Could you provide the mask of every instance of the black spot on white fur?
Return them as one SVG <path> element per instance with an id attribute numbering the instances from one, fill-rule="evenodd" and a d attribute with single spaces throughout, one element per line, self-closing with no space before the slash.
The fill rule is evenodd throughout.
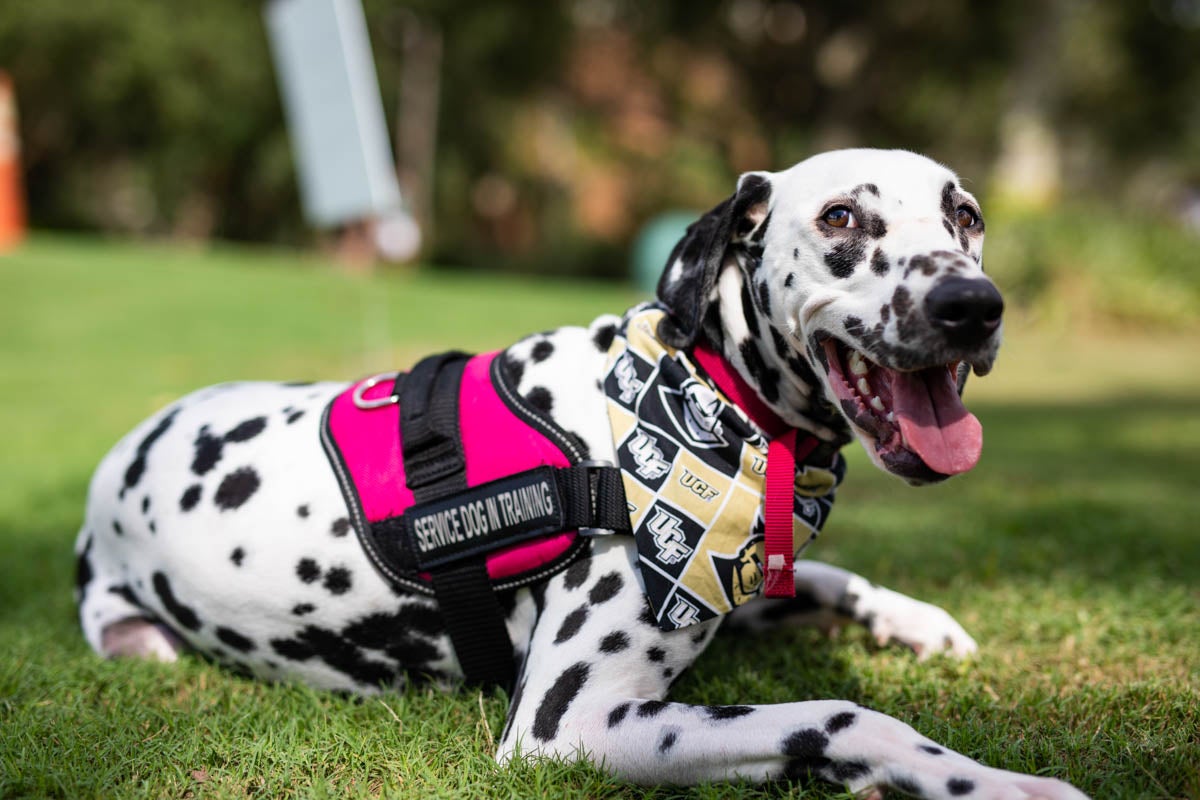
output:
<path id="1" fill-rule="evenodd" d="M 825 753 L 829 740 L 825 734 L 813 727 L 796 731 L 785 738 L 782 744 L 783 754 L 789 758 L 784 770 L 786 776 L 792 778 L 803 777 L 813 770 L 820 769 L 828 766 L 830 762 Z"/>
<path id="2" fill-rule="evenodd" d="M 710 718 L 718 721 L 729 720 L 739 718 L 753 713 L 755 709 L 753 707 L 744 705 L 717 705 L 715 706 L 705 706 L 705 712 Z"/>
<path id="3" fill-rule="evenodd" d="M 845 782 L 861 778 L 869 774 L 871 771 L 870 767 L 866 763 L 858 761 L 843 761 L 834 763 L 830 771 L 835 782 Z"/>
<path id="4" fill-rule="evenodd" d="M 946 787 L 949 793 L 954 796 L 963 796 L 969 794 L 974 791 L 975 785 L 973 781 L 963 778 L 952 778 L 947 781 Z"/>
<path id="5" fill-rule="evenodd" d="M 524 364 L 518 359 L 513 356 L 510 351 L 506 350 L 502 356 L 501 369 L 510 386 L 515 387 L 519 385 L 523 376 L 524 370 Z"/>
<path id="6" fill-rule="evenodd" d="M 588 609 L 586 605 L 582 605 L 568 613 L 561 624 L 554 640 L 554 644 L 560 644 L 569 640 L 577 634 L 587 620 L 588 614 Z"/>
<path id="7" fill-rule="evenodd" d="M 531 406 L 545 414 L 550 414 L 554 406 L 553 396 L 549 390 L 542 386 L 534 386 L 526 393 L 525 398 Z"/>
<path id="8" fill-rule="evenodd" d="M 833 734 L 852 726 L 856 720 L 856 714 L 852 712 L 839 712 L 826 722 L 825 729 L 826 733 Z"/>
<path id="9" fill-rule="evenodd" d="M 603 603 L 612 598 L 620 591 L 623 586 L 623 580 L 618 572 L 610 572 L 599 579 L 589 592 L 589 600 L 594 606 Z"/>
<path id="10" fill-rule="evenodd" d="M 303 583 L 310 584 L 319 579 L 322 571 L 316 561 L 310 558 L 303 558 L 297 563 L 296 574 Z"/>
<path id="11" fill-rule="evenodd" d="M 536 712 L 532 729 L 533 736 L 540 741 L 549 741 L 555 738 L 562 718 L 587 681 L 590 669 L 588 664 L 580 662 L 569 667 L 561 673 L 543 697 Z"/>
<path id="12" fill-rule="evenodd" d="M 832 275 L 837 278 L 842 279 L 850 277 L 854 272 L 857 265 L 863 261 L 867 245 L 867 239 L 857 236 L 852 238 L 840 241 L 831 248 L 825 255 L 824 260 Z"/>
<path id="13" fill-rule="evenodd" d="M 141 601 L 128 585 L 122 584 L 109 587 L 108 591 L 113 594 L 119 596 L 132 606 L 142 606 Z"/>
<path id="14" fill-rule="evenodd" d="M 346 567 L 339 566 L 330 568 L 326 573 L 322 586 L 332 594 L 337 595 L 346 594 L 352 587 L 351 572 Z"/>
<path id="15" fill-rule="evenodd" d="M 759 304 L 759 308 L 763 314 L 770 316 L 770 299 L 771 301 L 769 286 L 766 280 L 758 283 L 758 292 L 757 297 Z"/>
<path id="16" fill-rule="evenodd" d="M 590 570 L 591 560 L 584 557 L 584 559 L 578 560 L 569 567 L 564 575 L 564 587 L 569 590 L 573 590 L 583 585 L 586 581 Z"/>
<path id="17" fill-rule="evenodd" d="M 871 269 L 874 274 L 881 276 L 886 275 L 890 269 L 890 265 L 886 255 L 884 255 L 881 249 L 876 248 L 871 259 Z"/>
<path id="18" fill-rule="evenodd" d="M 785 755 L 812 759 L 823 756 L 829 744 L 829 738 L 819 730 L 814 728 L 805 728 L 797 731 L 789 735 L 783 742 L 782 749 Z"/>
<path id="19" fill-rule="evenodd" d="M 255 649 L 255 644 L 251 639 L 228 627 L 216 627 L 215 634 L 219 641 L 240 652 L 245 653 Z"/>
<path id="20" fill-rule="evenodd" d="M 625 702 L 618 705 L 611 710 L 607 719 L 607 726 L 611 728 L 615 727 L 621 723 L 625 718 L 632 705 L 630 702 Z"/>
<path id="21" fill-rule="evenodd" d="M 943 186 L 941 194 L 941 210 L 943 214 L 944 222 L 950 224 L 952 229 L 954 227 L 957 204 L 956 202 L 957 188 L 952 181 L 947 181 Z"/>
<path id="22" fill-rule="evenodd" d="M 417 604 L 403 606 L 394 613 L 372 613 L 356 620 L 342 630 L 341 634 L 348 640 L 361 647 L 382 651 L 401 664 L 426 664 L 441 657 L 441 651 L 427 637 L 438 636 L 443 630 L 440 614 L 433 607 Z"/>
<path id="23" fill-rule="evenodd" d="M 550 357 L 554 352 L 554 346 L 552 342 L 547 339 L 542 339 L 537 342 L 532 349 L 531 354 L 531 360 L 535 363 L 541 363 Z"/>
<path id="24" fill-rule="evenodd" d="M 598 329 L 593 336 L 592 342 L 600 352 L 607 353 L 612 343 L 616 333 L 617 326 L 614 324 L 609 324 Z"/>
<path id="25" fill-rule="evenodd" d="M 230 473 L 223 478 L 214 496 L 214 504 L 223 511 L 235 510 L 241 507 L 251 498 L 261 485 L 261 481 L 257 472 L 251 467 L 242 467 Z"/>
<path id="26" fill-rule="evenodd" d="M 152 447 L 166 432 L 170 427 L 179 409 L 175 408 L 167 412 L 137 446 L 134 459 L 125 470 L 123 485 L 119 495 L 123 497 L 126 491 L 133 488 L 138 484 L 146 469 L 146 459 Z"/>
<path id="27" fill-rule="evenodd" d="M 225 434 L 224 439 L 227 442 L 233 442 L 238 443 L 248 441 L 261 433 L 265 428 L 267 424 L 267 418 L 264 416 L 259 416 L 240 423 Z"/>
<path id="28" fill-rule="evenodd" d="M 780 374 L 778 370 L 773 367 L 768 366 L 759 349 L 756 339 L 747 339 L 738 347 L 748 371 L 764 399 L 771 403 L 779 401 L 779 388 Z"/>
<path id="29" fill-rule="evenodd" d="M 213 469 L 220 460 L 223 452 L 223 439 L 213 436 L 208 426 L 202 426 L 194 442 L 194 455 L 190 470 L 198 476 L 203 476 Z"/>
<path id="30" fill-rule="evenodd" d="M 230 553 L 230 561 L 236 566 L 240 567 L 242 564 L 245 557 L 245 550 L 241 547 L 237 547 Z"/>
<path id="31" fill-rule="evenodd" d="M 184 492 L 181 497 L 179 502 L 181 511 L 187 512 L 193 509 L 200 501 L 202 494 L 202 488 L 200 484 L 191 484 Z"/>
<path id="32" fill-rule="evenodd" d="M 200 619 L 194 610 L 180 602 L 174 594 L 168 578 L 163 572 L 155 572 L 152 576 L 152 585 L 165 611 L 183 628 L 190 631 L 198 631 L 201 626 Z"/>
<path id="33" fill-rule="evenodd" d="M 361 684 L 376 686 L 395 680 L 396 671 L 388 665 L 369 659 L 359 646 L 338 632 L 309 624 L 291 638 L 270 639 L 270 646 L 279 655 L 290 660 L 304 661 L 315 657 Z"/>
<path id="34" fill-rule="evenodd" d="M 649 700 L 638 705 L 637 712 L 637 716 L 641 718 L 652 718 L 656 716 L 666 709 L 669 704 L 667 702 L 655 700 Z"/>
<path id="35" fill-rule="evenodd" d="M 748 331 L 752 337 L 757 338 L 761 335 L 761 328 L 748 284 L 744 279 L 741 286 L 740 296 L 742 311 L 742 315 L 746 323 Z"/>
<path id="36" fill-rule="evenodd" d="M 619 631 L 615 631 L 602 638 L 600 645 L 600 651 L 609 654 L 620 652 L 629 647 L 629 637 L 623 632 Z"/>
<path id="37" fill-rule="evenodd" d="M 330 532 L 334 537 L 339 538 L 346 536 L 350 530 L 351 527 L 349 519 L 344 517 L 340 517 L 331 524 Z"/>
<path id="38" fill-rule="evenodd" d="M 81 596 L 93 579 L 94 575 L 89 556 L 93 543 L 93 537 L 89 535 L 83 548 L 77 557 L 76 562 L 76 570 L 75 574 L 76 582 L 76 588 Z"/>

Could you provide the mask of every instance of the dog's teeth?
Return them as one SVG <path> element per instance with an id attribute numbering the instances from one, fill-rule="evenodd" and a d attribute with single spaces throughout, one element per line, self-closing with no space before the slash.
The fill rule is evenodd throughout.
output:
<path id="1" fill-rule="evenodd" d="M 872 408 L 881 413 L 885 411 L 885 407 L 881 399 L 877 396 L 872 396 L 870 400 L 870 404 Z"/>
<path id="2" fill-rule="evenodd" d="M 865 378 L 860 377 L 856 385 L 858 390 L 864 397 L 868 397 L 872 394 L 870 385 Z"/>
<path id="3" fill-rule="evenodd" d="M 888 412 L 886 416 L 886 419 L 890 422 L 895 422 L 895 416 L 894 412 Z"/>
<path id="4" fill-rule="evenodd" d="M 848 361 L 851 372 L 855 375 L 862 376 L 868 374 L 869 368 L 862 356 L 858 351 L 851 351 Z"/>

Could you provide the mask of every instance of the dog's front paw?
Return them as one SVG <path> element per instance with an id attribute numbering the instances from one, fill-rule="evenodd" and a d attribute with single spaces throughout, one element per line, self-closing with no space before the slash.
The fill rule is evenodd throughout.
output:
<path id="1" fill-rule="evenodd" d="M 884 788 L 870 787 L 861 788 L 856 796 L 860 800 L 898 800 L 902 797 L 921 797 L 939 800 L 956 800 L 963 797 L 972 800 L 1090 800 L 1087 795 L 1061 780 L 1039 777 L 984 767 L 974 763 L 974 769 L 953 770 L 949 771 L 934 769 L 920 775 L 895 780 Z"/>
<path id="2" fill-rule="evenodd" d="M 994 778 L 983 782 L 981 794 L 975 796 L 1000 800 L 1090 800 L 1088 796 L 1064 781 L 998 770 L 990 770 Z"/>
<path id="3" fill-rule="evenodd" d="M 894 642 L 907 646 L 915 652 L 921 661 L 941 652 L 957 658 L 964 658 L 976 652 L 978 647 L 975 641 L 953 617 L 941 608 L 878 586 L 874 591 L 860 599 L 857 613 L 866 623 L 872 635 L 881 646 Z"/>

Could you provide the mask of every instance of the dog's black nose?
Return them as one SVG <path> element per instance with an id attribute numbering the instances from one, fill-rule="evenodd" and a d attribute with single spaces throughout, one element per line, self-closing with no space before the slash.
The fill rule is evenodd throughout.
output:
<path id="1" fill-rule="evenodd" d="M 1000 323 L 1004 305 L 1002 297 L 991 281 L 984 279 L 971 279 L 951 276 L 939 282 L 927 295 L 924 302 L 925 312 L 931 324 L 942 332 L 953 345 L 967 346 L 979 344 L 997 329 Z"/>

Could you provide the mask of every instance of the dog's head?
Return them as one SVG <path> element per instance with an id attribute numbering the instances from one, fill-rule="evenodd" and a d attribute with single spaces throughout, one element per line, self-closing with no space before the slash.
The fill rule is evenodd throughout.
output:
<path id="1" fill-rule="evenodd" d="M 702 335 L 718 348 L 784 420 L 833 441 L 855 432 L 878 467 L 915 483 L 936 481 L 972 468 L 980 456 L 982 435 L 978 420 L 966 410 L 959 398 L 969 370 L 985 375 L 993 366 L 1001 336 L 1002 297 L 982 269 L 983 219 L 977 202 L 948 168 L 907 151 L 847 150 L 818 155 L 779 173 L 752 172 L 741 176 L 735 194 L 699 219 L 676 246 L 657 290 L 669 312 L 658 333 L 671 346 L 689 347 Z"/>

